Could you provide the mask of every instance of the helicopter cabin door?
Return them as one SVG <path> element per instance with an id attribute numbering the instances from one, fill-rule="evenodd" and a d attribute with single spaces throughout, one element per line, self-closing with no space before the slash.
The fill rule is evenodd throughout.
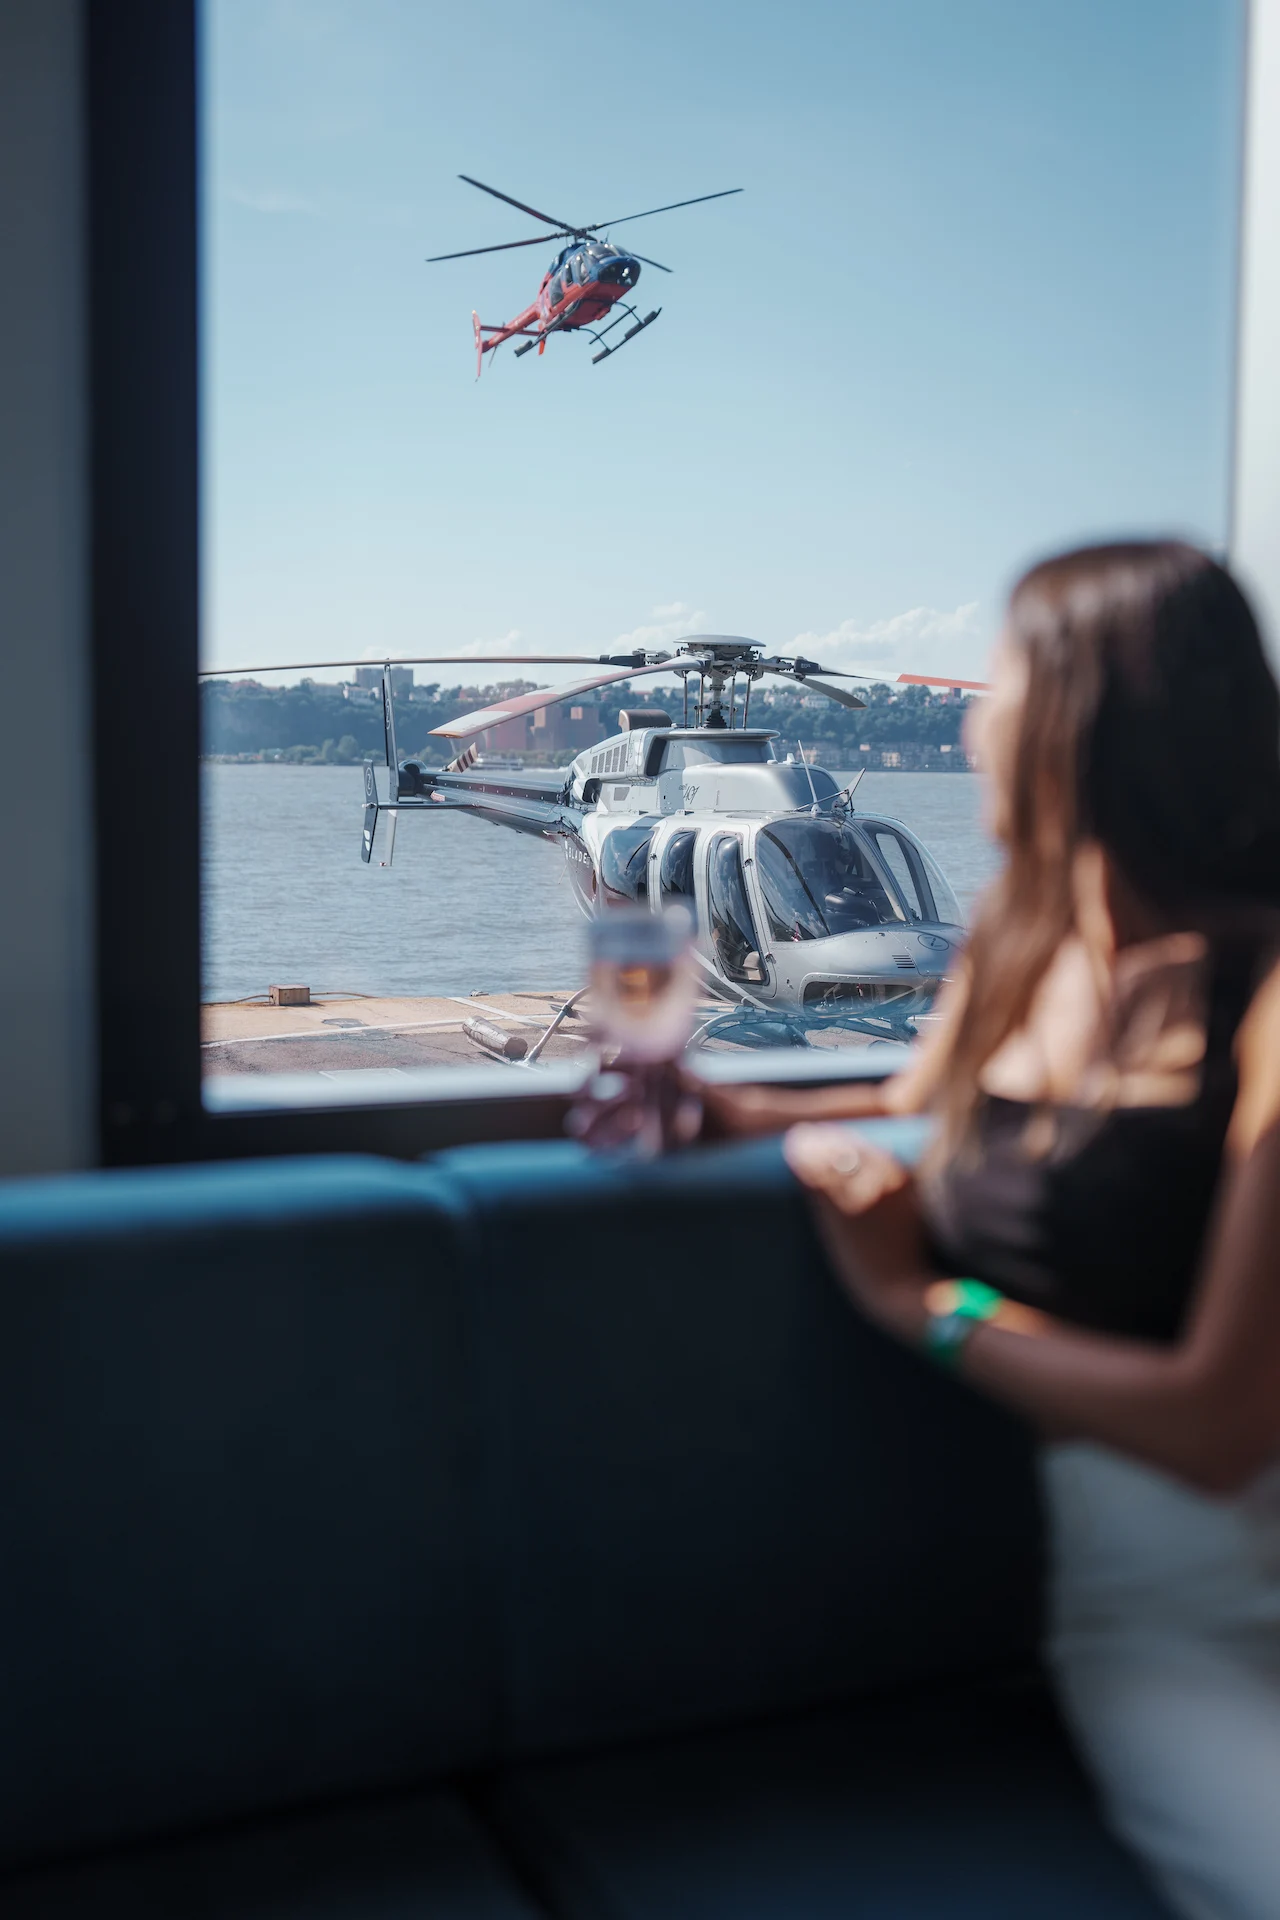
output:
<path id="1" fill-rule="evenodd" d="M 706 847 L 704 872 L 707 908 L 705 923 L 717 972 L 726 980 L 747 990 L 753 996 L 773 990 L 761 940 L 754 920 L 746 882 L 743 842 L 735 832 L 703 831 Z"/>

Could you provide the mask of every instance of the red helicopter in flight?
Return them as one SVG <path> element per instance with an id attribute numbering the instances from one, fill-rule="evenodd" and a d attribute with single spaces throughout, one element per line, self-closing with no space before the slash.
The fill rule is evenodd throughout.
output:
<path id="1" fill-rule="evenodd" d="M 625 297 L 637 284 L 643 263 L 668 273 L 674 270 L 644 256 L 618 248 L 600 236 L 602 229 L 741 192 L 738 187 L 584 227 L 558 220 L 466 175 L 457 177 L 554 229 L 552 234 L 428 258 L 432 263 L 545 243 L 551 237 L 569 241 L 549 266 L 534 302 L 504 326 L 485 326 L 472 312 L 479 379 L 485 356 L 507 340 L 520 337 L 517 357 L 536 347 L 543 354 L 548 336 L 557 332 L 586 331 L 601 349 L 592 356 L 593 365 L 610 356 L 660 316 L 660 307 L 641 317 Z M 634 323 L 610 346 L 603 342 L 628 316 Z M 614 308 L 621 309 L 603 328 L 596 325 Z"/>

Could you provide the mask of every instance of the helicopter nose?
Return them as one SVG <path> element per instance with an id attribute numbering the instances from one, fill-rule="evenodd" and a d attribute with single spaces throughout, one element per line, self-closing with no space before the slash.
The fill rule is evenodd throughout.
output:
<path id="1" fill-rule="evenodd" d="M 864 930 L 851 930 L 806 943 L 803 957 L 816 976 L 827 975 L 827 980 L 817 979 L 815 985 L 837 994 L 846 982 L 862 981 L 866 986 L 904 988 L 933 987 L 944 976 L 953 957 L 949 940 L 941 934 L 928 934 L 928 942 L 915 930 L 895 922 L 887 926 L 871 924 Z"/>
<path id="2" fill-rule="evenodd" d="M 600 268 L 598 276 L 601 283 L 626 287 L 634 287 L 640 276 L 640 263 L 629 256 L 618 256 L 605 262 Z"/>

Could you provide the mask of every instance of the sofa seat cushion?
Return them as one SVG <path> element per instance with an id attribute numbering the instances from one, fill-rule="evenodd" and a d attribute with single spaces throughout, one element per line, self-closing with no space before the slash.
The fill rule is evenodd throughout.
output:
<path id="1" fill-rule="evenodd" d="M 522 1891 L 484 1829 L 460 1800 L 441 1792 L 343 1810 L 299 1816 L 202 1838 L 31 1873 L 0 1883 L 0 1909 L 8 1920 L 538 1920 L 539 1910 Z"/>
<path id="2" fill-rule="evenodd" d="M 568 1920 L 895 1920 L 1156 1920 L 1169 1914 L 1136 1865 L 1105 1832 L 1051 1707 L 1039 1687 L 1028 1683 L 875 1702 L 745 1729 L 522 1769 L 503 1780 L 488 1811 L 545 1903 Z"/>

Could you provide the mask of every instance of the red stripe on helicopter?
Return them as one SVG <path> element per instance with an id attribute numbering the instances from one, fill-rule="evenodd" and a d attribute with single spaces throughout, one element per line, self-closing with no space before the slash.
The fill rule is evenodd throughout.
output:
<path id="1" fill-rule="evenodd" d="M 989 683 L 947 677 L 907 673 L 901 673 L 896 676 L 896 680 L 901 683 L 916 684 L 974 691 L 990 691 Z"/>

